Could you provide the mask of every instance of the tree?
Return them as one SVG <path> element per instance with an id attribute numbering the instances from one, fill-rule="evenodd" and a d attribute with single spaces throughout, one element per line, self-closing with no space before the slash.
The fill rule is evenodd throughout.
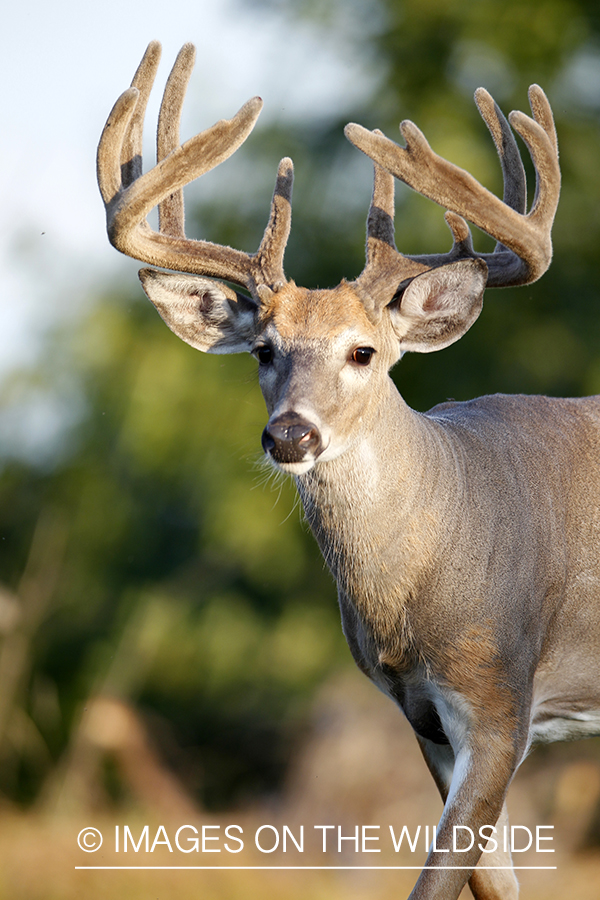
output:
<path id="1" fill-rule="evenodd" d="M 34 799 L 69 747 L 86 698 L 103 691 L 132 702 L 144 711 L 159 743 L 205 804 L 217 806 L 279 784 L 314 687 L 338 666 L 350 663 L 339 628 L 333 585 L 303 524 L 289 483 L 272 483 L 256 466 L 264 413 L 250 358 L 201 357 L 170 334 L 132 285 L 101 290 L 91 313 L 74 333 L 58 335 L 38 370 L 20 379 L 23 393 L 82 398 L 81 407 L 53 453 L 5 460 L 0 475 L 0 569 L 2 582 L 17 596 L 39 522 L 60 521 L 65 540 L 51 601 L 27 633 L 27 657 L 14 692 L 15 721 L 6 725 L 0 791 L 22 801 Z M 260 128 L 231 162 L 233 192 L 194 211 L 196 234 L 252 251 L 259 244 L 278 158 L 290 154 L 296 162 L 297 186 L 286 272 L 305 286 L 329 286 L 357 275 L 363 266 L 364 223 L 370 191 L 371 165 L 342 138 L 348 117 L 394 136 L 399 118 L 413 117 L 438 152 L 463 166 L 498 193 L 501 179 L 492 143 L 472 101 L 472 89 L 484 82 L 504 108 L 525 108 L 527 84 L 539 80 L 555 106 L 565 187 L 555 227 L 555 257 L 549 274 L 531 288 L 488 293 L 482 316 L 463 340 L 439 354 L 406 357 L 395 373 L 406 400 L 423 409 L 449 396 L 462 399 L 495 390 L 576 394 L 600 391 L 600 276 L 597 272 L 600 93 L 591 92 L 584 74 L 599 65 L 599 24 L 593 5 L 582 0 L 448 2 L 444 0 L 381 0 L 375 2 L 323 0 L 300 7 L 328 33 L 338 35 L 374 74 L 375 94 L 343 120 Z M 397 244 L 406 253 L 446 250 L 450 240 L 440 209 L 400 186 L 397 203 Z"/>

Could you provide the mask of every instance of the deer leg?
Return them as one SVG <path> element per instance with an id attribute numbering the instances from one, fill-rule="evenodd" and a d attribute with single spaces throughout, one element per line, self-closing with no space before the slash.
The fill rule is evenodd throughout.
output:
<path id="1" fill-rule="evenodd" d="M 469 881 L 469 886 L 476 900 L 516 900 L 519 892 L 518 882 L 513 867 L 510 850 L 503 851 L 503 842 L 504 827 L 508 828 L 508 814 L 505 802 L 496 825 L 498 834 L 497 847 L 491 852 L 484 852 Z M 483 869 L 482 866 L 495 867 Z"/>
<path id="2" fill-rule="evenodd" d="M 512 900 L 518 896 L 518 883 L 513 869 L 510 851 L 503 851 L 503 841 L 498 839 L 496 848 L 483 854 L 469 881 L 469 886 L 476 900 Z M 454 770 L 454 754 L 450 745 L 439 745 L 417 736 L 420 749 L 445 804 Z M 508 813 L 505 802 L 496 825 L 497 833 L 502 837 L 504 826 L 508 827 Z"/>
<path id="3" fill-rule="evenodd" d="M 424 869 L 411 896 L 410 900 L 457 897 L 467 879 L 475 900 L 516 900 L 519 890 L 509 851 L 503 851 L 503 828 L 509 824 L 506 804 L 502 803 L 499 815 L 495 819 L 493 814 L 487 815 L 487 821 L 476 821 L 471 813 L 453 814 L 452 806 L 464 807 L 464 802 L 460 802 L 460 786 L 453 789 L 454 796 L 448 804 L 453 779 L 460 779 L 460 773 L 455 772 L 455 756 L 451 745 L 441 745 L 417 736 L 421 751 L 446 806 L 437 835 L 436 848 L 452 848 L 452 825 L 468 825 L 474 833 L 475 839 L 472 851 L 465 853 L 451 853 L 438 854 L 430 853 L 427 862 L 428 867 L 438 863 L 439 869 Z M 479 830 L 483 825 L 496 826 L 496 847 L 481 854 L 477 844 L 485 845 Z M 464 869 L 444 871 L 444 867 L 452 865 L 468 866 L 473 858 L 482 854 L 470 878 Z M 490 828 L 484 830 L 484 836 L 490 836 Z M 443 839 L 444 830 L 449 836 L 449 841 Z M 472 781 L 469 793 L 473 796 Z M 482 797 L 489 792 L 482 790 Z M 472 772 L 466 776 L 472 780 Z M 467 780 L 463 777 L 462 784 Z"/>

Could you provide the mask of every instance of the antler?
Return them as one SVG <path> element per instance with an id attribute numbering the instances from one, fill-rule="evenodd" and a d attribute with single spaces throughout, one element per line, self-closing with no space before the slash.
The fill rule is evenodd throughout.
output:
<path id="1" fill-rule="evenodd" d="M 120 251 L 141 261 L 173 270 L 225 279 L 244 287 L 258 299 L 261 285 L 275 289 L 286 281 L 283 269 L 283 257 L 290 229 L 293 167 L 290 159 L 280 161 L 269 221 L 257 253 L 250 254 L 210 242 L 185 238 L 182 187 L 209 171 L 231 156 L 250 134 L 262 107 L 259 96 L 249 100 L 232 119 L 220 121 L 180 146 L 179 127 L 182 104 L 194 62 L 195 50 L 192 44 L 185 44 L 177 58 L 166 85 L 159 116 L 157 139 L 157 166 L 142 175 L 142 135 L 145 110 L 160 58 L 161 48 L 159 42 L 151 42 L 148 47 L 130 87 L 119 97 L 108 119 L 99 143 L 97 159 L 98 181 L 106 209 L 108 234 L 111 242 Z M 152 230 L 146 220 L 147 213 L 159 205 L 159 231 Z"/>
<path id="2" fill-rule="evenodd" d="M 470 174 L 434 153 L 421 131 L 409 120 L 402 122 L 400 128 L 407 147 L 400 147 L 377 130 L 372 132 L 352 122 L 344 129 L 348 139 L 375 162 L 375 176 L 373 198 L 368 220 L 367 263 L 358 281 L 369 293 L 383 281 L 388 291 L 391 282 L 413 277 L 421 271 L 465 257 L 483 258 L 489 268 L 488 286 L 505 286 L 531 283 L 539 278 L 549 266 L 552 254 L 550 233 L 558 202 L 560 187 L 557 140 L 551 108 L 540 86 L 532 85 L 528 91 L 533 119 L 521 112 L 512 112 L 509 117 L 512 126 L 526 143 L 536 169 L 536 192 L 531 211 L 526 215 L 526 189 L 524 169 L 511 128 L 488 92 L 481 88 L 476 91 L 475 100 L 495 143 L 503 170 L 504 192 L 502 201 L 478 183 Z M 447 208 L 446 219 L 455 239 L 452 250 L 444 255 L 404 256 L 396 250 L 393 236 L 394 188 L 392 174 L 426 197 Z M 467 219 L 498 241 L 493 253 L 476 254 L 473 249 Z"/>

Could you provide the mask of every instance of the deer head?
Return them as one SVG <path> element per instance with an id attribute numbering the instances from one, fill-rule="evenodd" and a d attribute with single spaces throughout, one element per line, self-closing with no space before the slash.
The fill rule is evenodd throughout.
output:
<path id="1" fill-rule="evenodd" d="M 510 126 L 488 93 L 479 88 L 476 102 L 496 145 L 504 175 L 504 200 L 499 200 L 464 171 L 436 155 L 413 122 L 402 122 L 403 148 L 376 131 L 349 124 L 345 136 L 374 161 L 374 189 L 368 217 L 366 264 L 358 278 L 329 290 L 306 290 L 285 277 L 282 260 L 290 229 L 293 168 L 291 160 L 283 159 L 279 166 L 269 220 L 257 253 L 249 254 L 210 242 L 185 238 L 182 187 L 227 159 L 250 134 L 263 104 L 258 96 L 247 102 L 231 120 L 223 120 L 180 146 L 179 121 L 184 94 L 194 61 L 194 46 L 184 45 L 168 79 L 159 116 L 156 167 L 142 175 L 142 134 L 144 113 L 160 57 L 160 44 L 151 42 L 130 87 L 116 102 L 103 132 L 98 151 L 98 179 L 106 208 L 109 239 L 117 249 L 139 260 L 174 271 L 142 269 L 139 275 L 146 293 L 172 331 L 194 348 L 213 353 L 251 352 L 258 358 L 260 383 L 270 417 L 262 439 L 264 451 L 283 470 L 297 475 L 340 455 L 369 428 L 383 394 L 391 388 L 387 372 L 405 351 L 432 352 L 459 340 L 480 313 L 484 288 L 531 283 L 547 269 L 551 258 L 550 231 L 557 205 L 560 180 L 557 145 L 551 110 L 542 89 L 534 85 L 529 92 L 533 118 L 514 111 L 509 120 L 529 148 L 536 169 L 537 187 L 532 209 L 527 213 L 524 170 Z M 446 219 L 453 236 L 453 247 L 446 254 L 410 256 L 399 253 L 394 244 L 394 176 L 447 209 Z M 494 253 L 475 253 L 466 219 L 497 240 Z M 159 231 L 151 230 L 145 217 L 158 205 Z M 225 281 L 241 287 L 246 293 L 235 291 Z"/>

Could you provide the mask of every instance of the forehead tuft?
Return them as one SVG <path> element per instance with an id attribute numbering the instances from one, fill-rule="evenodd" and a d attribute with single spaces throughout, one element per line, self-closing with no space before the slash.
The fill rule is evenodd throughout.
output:
<path id="1" fill-rule="evenodd" d="M 358 295 L 348 283 L 343 282 L 334 289 L 322 290 L 310 290 L 288 283 L 274 295 L 265 314 L 264 326 L 273 324 L 283 340 L 292 340 L 300 335 L 304 339 L 316 339 L 333 338 L 350 329 L 370 333 L 374 328 Z"/>

